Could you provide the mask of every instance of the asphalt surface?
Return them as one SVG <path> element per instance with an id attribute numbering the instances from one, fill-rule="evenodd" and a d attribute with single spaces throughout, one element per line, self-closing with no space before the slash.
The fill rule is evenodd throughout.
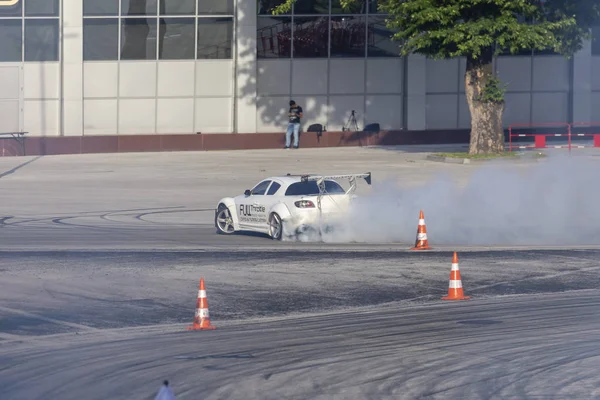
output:
<path id="1" fill-rule="evenodd" d="M 590 229 L 571 232 L 559 220 L 543 227 L 538 237 L 522 235 L 517 246 L 509 239 L 504 244 L 485 245 L 467 240 L 472 234 L 441 235 L 444 208 L 426 213 L 432 251 L 410 251 L 416 228 L 414 209 L 389 224 L 387 233 L 371 243 L 322 243 L 276 242 L 262 235 L 242 234 L 225 237 L 216 234 L 212 222 L 214 205 L 221 196 L 241 190 L 264 175 L 309 161 L 334 173 L 370 166 L 375 176 L 401 181 L 405 188 L 435 177 L 440 170 L 454 174 L 451 179 L 467 188 L 482 180 L 478 167 L 426 163 L 424 153 L 395 150 L 341 149 L 321 152 L 238 152 L 233 160 L 230 153 L 32 158 L 28 161 L 0 159 L 0 245 L 0 399 L 153 399 L 163 379 L 169 379 L 178 399 L 379 399 L 516 398 L 581 399 L 600 398 L 597 375 L 600 292 L 600 247 L 593 225 L 595 216 L 587 202 L 577 206 Z M 185 329 L 193 321 L 199 277 L 205 278 L 211 318 L 216 331 L 190 332 Z M 447 293 L 453 251 L 458 251 L 463 288 L 471 301 L 446 302 L 439 299 Z M 489 238 L 504 237 L 507 226 L 484 225 L 493 219 L 480 221 Z M 564 199 L 551 191 L 554 207 L 544 211 L 560 210 Z M 568 192 L 574 194 L 581 182 L 594 183 L 581 175 Z M 439 197 L 439 191 L 425 191 L 426 197 Z M 538 216 L 528 221 L 535 228 Z"/>
<path id="2" fill-rule="evenodd" d="M 19 400 L 43 398 L 78 399 L 134 398 L 151 400 L 162 378 L 169 378 L 177 398 L 202 399 L 289 399 L 312 398 L 376 399 L 521 398 L 582 399 L 597 397 L 599 380 L 597 372 L 600 354 L 597 343 L 600 326 L 600 299 L 596 293 L 582 293 L 577 295 L 558 295 L 440 304 L 412 309 L 401 306 L 333 313 L 261 322 L 248 321 L 225 326 L 215 321 L 216 330 L 189 332 L 182 328 L 168 332 L 163 328 L 100 332 L 54 339 L 41 343 L 3 346 L 0 382 L 4 398 Z"/>

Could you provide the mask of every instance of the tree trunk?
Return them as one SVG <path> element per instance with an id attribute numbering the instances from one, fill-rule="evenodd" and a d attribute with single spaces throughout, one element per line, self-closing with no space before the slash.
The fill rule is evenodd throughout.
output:
<path id="1" fill-rule="evenodd" d="M 504 109 L 504 102 L 485 102 L 481 100 L 481 96 L 489 78 L 492 76 L 492 54 L 490 50 L 479 59 L 468 59 L 465 77 L 465 91 L 471 117 L 471 129 L 469 154 L 485 154 L 502 153 L 504 150 L 504 135 L 502 121 L 502 116 Z"/>

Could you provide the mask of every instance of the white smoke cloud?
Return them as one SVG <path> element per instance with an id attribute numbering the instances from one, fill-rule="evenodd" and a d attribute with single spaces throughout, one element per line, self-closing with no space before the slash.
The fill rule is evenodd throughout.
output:
<path id="1" fill-rule="evenodd" d="M 347 219 L 340 223 L 336 223 L 333 232 L 326 233 L 320 238 L 316 235 L 300 235 L 297 240 L 306 241 L 322 240 L 326 242 L 411 242 L 415 240 L 419 211 L 424 210 L 429 244 L 480 245 L 586 245 L 600 244 L 600 175 L 597 162 L 588 157 L 556 153 L 535 165 L 517 167 L 509 161 L 485 163 L 478 168 L 464 187 L 457 187 L 449 174 L 442 174 L 432 181 L 417 187 L 407 188 L 392 182 L 377 182 L 375 176 L 371 193 L 356 200 Z"/>

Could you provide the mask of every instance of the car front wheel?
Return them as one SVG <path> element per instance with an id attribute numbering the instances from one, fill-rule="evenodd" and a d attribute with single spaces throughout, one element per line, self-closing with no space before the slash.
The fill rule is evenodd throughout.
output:
<path id="1" fill-rule="evenodd" d="M 280 240 L 282 239 L 283 231 L 283 224 L 280 216 L 276 213 L 272 213 L 269 218 L 269 233 L 271 237 L 275 240 Z"/>

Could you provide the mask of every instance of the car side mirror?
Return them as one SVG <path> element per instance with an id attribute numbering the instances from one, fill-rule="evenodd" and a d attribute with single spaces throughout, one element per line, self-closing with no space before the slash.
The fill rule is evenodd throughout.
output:
<path id="1" fill-rule="evenodd" d="M 248 189 L 246 189 L 244 193 L 245 196 L 249 196 L 251 195 L 251 191 Z"/>

